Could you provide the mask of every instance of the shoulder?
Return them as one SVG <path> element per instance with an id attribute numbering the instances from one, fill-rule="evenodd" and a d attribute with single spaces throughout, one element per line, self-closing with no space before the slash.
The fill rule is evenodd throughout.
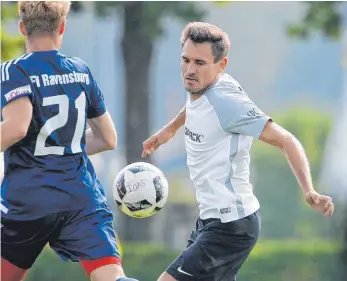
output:
<path id="1" fill-rule="evenodd" d="M 224 112 L 225 110 L 229 110 L 234 107 L 241 103 L 245 103 L 250 102 L 248 95 L 244 91 L 239 82 L 227 74 L 223 74 L 211 89 L 205 94 L 208 100 L 217 113 L 220 111 Z"/>
<path id="2" fill-rule="evenodd" d="M 14 80 L 18 79 L 24 75 L 25 75 L 24 69 L 26 65 L 30 60 L 32 53 L 28 53 L 14 59 L 1 63 L 0 70 L 1 78 L 1 82 L 4 82 L 10 80 Z"/>
<path id="3" fill-rule="evenodd" d="M 90 72 L 89 68 L 86 62 L 80 58 L 78 57 L 72 57 L 66 56 L 66 58 L 70 63 L 74 65 L 74 67 L 80 71 L 86 72 Z"/>
<path id="4" fill-rule="evenodd" d="M 217 81 L 213 87 L 213 89 L 217 90 L 218 91 L 237 92 L 244 92 L 243 88 L 242 88 L 240 83 L 234 78 L 230 75 L 226 73 L 225 73 L 221 75 L 221 76 Z"/>

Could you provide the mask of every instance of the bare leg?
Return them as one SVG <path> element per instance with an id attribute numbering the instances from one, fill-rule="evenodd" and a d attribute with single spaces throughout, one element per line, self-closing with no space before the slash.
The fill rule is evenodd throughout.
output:
<path id="1" fill-rule="evenodd" d="M 90 279 L 92 281 L 118 281 L 116 280 L 123 281 L 137 281 L 137 280 L 130 278 L 125 277 L 125 276 L 124 272 L 121 266 L 117 264 L 109 264 L 111 265 L 106 265 L 98 268 L 91 272 Z"/>
<path id="2" fill-rule="evenodd" d="M 23 279 L 26 272 L 26 270 L 18 267 L 14 265 L 8 261 L 2 258 L 1 259 L 1 280 L 4 281 L 20 281 Z"/>
<path id="3" fill-rule="evenodd" d="M 176 279 L 171 276 L 171 275 L 166 272 L 162 273 L 162 274 L 157 281 L 177 281 Z"/>
<path id="4" fill-rule="evenodd" d="M 90 280 L 93 281 L 114 281 L 121 277 L 123 277 L 125 276 L 123 270 L 121 266 L 116 264 L 110 264 L 98 268 L 93 271 L 90 276 Z"/>

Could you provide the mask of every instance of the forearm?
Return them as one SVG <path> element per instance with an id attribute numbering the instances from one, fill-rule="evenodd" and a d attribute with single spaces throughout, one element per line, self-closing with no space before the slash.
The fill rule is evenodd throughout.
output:
<path id="1" fill-rule="evenodd" d="M 185 124 L 186 112 L 186 106 L 184 106 L 181 111 L 177 114 L 175 118 L 170 121 L 164 128 L 164 129 L 169 131 L 172 132 L 172 133 L 174 136 L 179 129 L 181 127 Z"/>
<path id="2" fill-rule="evenodd" d="M 86 151 L 87 155 L 92 155 L 105 151 L 109 150 L 110 148 L 109 146 L 103 139 L 95 137 L 95 136 L 90 128 L 86 130 Z"/>
<path id="3" fill-rule="evenodd" d="M 312 179 L 308 160 L 304 149 L 301 144 L 294 136 L 290 135 L 282 148 L 282 151 L 287 159 L 288 162 L 304 194 L 306 194 L 310 191 L 314 190 L 312 182 Z"/>
<path id="4" fill-rule="evenodd" d="M 16 130 L 19 128 L 14 128 L 12 124 L 9 122 L 5 120 L 6 121 L 1 122 L 0 127 L 1 125 L 1 130 L 0 128 L 1 134 L 1 152 L 2 152 L 8 149 L 9 147 L 18 142 L 25 136 L 25 135 L 24 131 L 22 134 L 19 130 Z"/>

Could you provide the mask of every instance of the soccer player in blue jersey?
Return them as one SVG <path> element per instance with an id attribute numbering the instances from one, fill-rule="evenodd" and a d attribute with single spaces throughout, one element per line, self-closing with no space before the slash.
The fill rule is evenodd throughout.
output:
<path id="1" fill-rule="evenodd" d="M 1 151 L 4 151 L 5 171 L 1 189 L 2 204 L 1 229 L 1 281 L 20 281 L 47 243 L 62 257 L 80 263 L 92 281 L 129 281 L 134 279 L 126 278 L 122 269 L 113 226 L 113 216 L 106 202 L 105 196 L 88 156 L 115 148 L 117 140 L 115 128 L 110 116 L 106 109 L 103 96 L 87 65 L 79 58 L 66 56 L 59 52 L 66 24 L 66 17 L 70 7 L 70 1 L 19 1 L 18 6 L 21 20 L 19 25 L 21 33 L 26 37 L 27 54 L 1 64 Z M 90 128 L 86 129 L 87 122 Z"/>
<path id="2" fill-rule="evenodd" d="M 182 33 L 181 40 L 182 45 L 181 66 L 182 76 L 187 94 L 186 104 L 180 113 L 168 124 L 143 143 L 143 157 L 153 152 L 172 138 L 180 127 L 184 125 L 186 151 L 190 177 L 196 189 L 196 195 L 199 207 L 199 217 L 189 239 L 187 247 L 157 280 L 160 281 L 233 281 L 258 240 L 260 225 L 259 211 L 260 205 L 253 191 L 253 187 L 250 181 L 250 149 L 254 138 L 276 147 L 282 151 L 296 177 L 309 206 L 327 216 L 331 216 L 334 211 L 334 204 L 330 197 L 316 192 L 312 183 L 308 160 L 300 143 L 293 135 L 275 123 L 252 102 L 239 83 L 224 71 L 228 61 L 227 56 L 230 44 L 227 34 L 217 27 L 210 24 L 197 22 L 188 24 Z"/>

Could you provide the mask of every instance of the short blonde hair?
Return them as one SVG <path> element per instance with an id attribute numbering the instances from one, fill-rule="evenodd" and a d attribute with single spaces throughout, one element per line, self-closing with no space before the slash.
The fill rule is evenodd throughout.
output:
<path id="1" fill-rule="evenodd" d="M 21 19 L 26 30 L 28 36 L 37 35 L 46 35 L 51 36 L 57 34 L 60 24 L 65 20 L 68 13 L 71 5 L 70 1 L 18 1 L 18 9 L 19 15 Z"/>

